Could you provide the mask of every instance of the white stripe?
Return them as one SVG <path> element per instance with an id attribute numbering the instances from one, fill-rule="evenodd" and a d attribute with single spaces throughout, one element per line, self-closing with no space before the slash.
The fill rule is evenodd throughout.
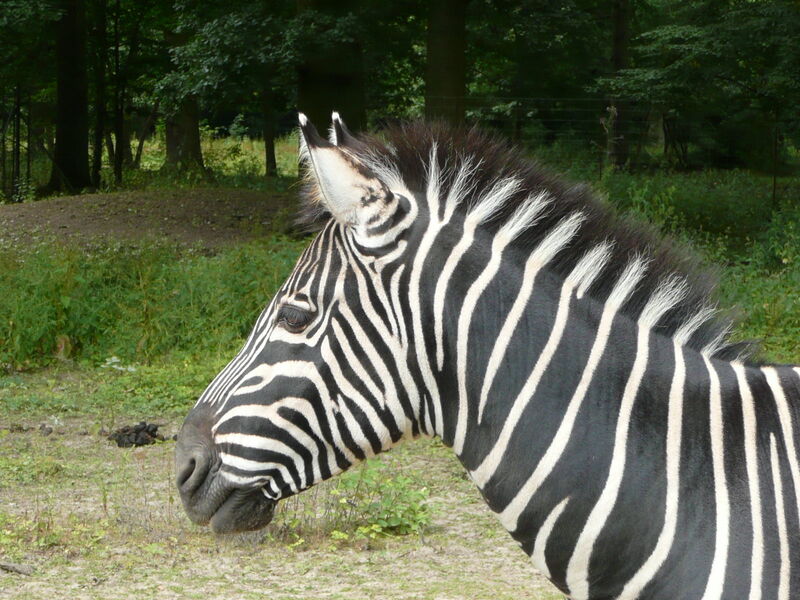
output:
<path id="1" fill-rule="evenodd" d="M 778 596 L 778 600 L 788 600 L 790 589 L 790 565 L 788 540 L 783 489 L 775 434 L 770 433 L 770 456 L 775 498 L 775 505 L 780 553 L 780 562 Z"/>
<path id="2" fill-rule="evenodd" d="M 297 493 L 299 490 L 288 469 L 285 465 L 273 461 L 266 462 L 250 460 L 220 451 L 219 455 L 223 465 L 222 472 L 227 473 L 224 467 L 232 467 L 244 471 L 251 471 L 255 472 L 264 471 L 277 470 L 281 475 L 293 493 Z"/>
<path id="3" fill-rule="evenodd" d="M 326 451 L 327 461 L 332 471 L 337 471 L 337 465 L 332 447 L 325 439 L 322 433 L 321 427 L 311 404 L 308 400 L 297 397 L 284 397 L 268 405 L 252 404 L 236 406 L 227 411 L 222 418 L 212 429 L 215 435 L 218 427 L 227 420 L 237 417 L 252 418 L 261 418 L 274 423 L 279 426 L 309 449 L 313 448 L 312 453 L 316 470 L 318 450 L 315 443 L 309 444 L 310 437 L 301 429 L 294 425 L 288 426 L 289 421 L 285 420 L 279 413 L 279 408 L 285 408 L 302 414 L 306 417 L 312 433 L 322 444 Z M 320 475 L 316 472 L 315 478 Z"/>
<path id="4" fill-rule="evenodd" d="M 406 349 L 401 347 L 397 339 L 391 336 L 389 330 L 381 326 L 380 320 L 376 316 L 372 317 L 376 312 L 371 300 L 366 280 L 359 269 L 353 269 L 357 282 L 360 305 L 356 307 L 357 311 L 366 315 L 391 354 L 391 358 L 399 374 L 401 389 L 407 396 L 415 412 L 414 415 L 406 414 L 399 400 L 398 391 L 384 361 L 372 361 L 384 383 L 386 391 L 387 403 L 404 437 L 411 436 L 413 420 L 419 413 L 420 394 L 415 382 L 409 370 Z M 380 356 L 368 336 L 361 328 L 356 326 L 359 321 L 355 311 L 344 302 L 339 304 L 339 309 L 344 319 L 353 327 L 360 345 L 364 348 L 368 356 L 376 357 Z"/>
<path id="5" fill-rule="evenodd" d="M 293 462 L 296 471 L 300 478 L 302 488 L 308 487 L 314 481 L 309 481 L 308 476 L 304 467 L 304 460 L 294 449 L 279 440 L 250 434 L 234 433 L 228 433 L 224 434 L 217 434 L 214 438 L 215 444 L 234 444 L 253 449 L 264 450 L 285 456 Z M 222 453 L 228 456 L 235 456 L 229 453 Z M 225 463 L 230 465 L 233 463 L 227 462 Z"/>
<path id="6" fill-rule="evenodd" d="M 377 413 L 374 406 L 358 392 L 344 375 L 337 359 L 330 346 L 330 341 L 326 339 L 322 347 L 322 358 L 328 366 L 333 377 L 342 394 L 350 401 L 354 403 L 366 416 L 367 420 L 381 443 L 381 450 L 387 450 L 391 445 L 391 436 L 383 420 Z M 369 455 L 374 453 L 372 446 L 359 422 L 355 420 L 347 423 L 351 431 L 351 436 L 363 451 Z M 348 412 L 344 416 L 352 415 L 344 400 L 340 400 L 339 405 L 343 412 Z M 377 398 L 383 402 L 382 395 Z M 358 366 L 353 371 L 359 372 Z M 362 436 L 356 435 L 360 431 Z"/>
<path id="7" fill-rule="evenodd" d="M 398 323 L 398 342 L 401 347 L 407 347 L 407 343 L 405 337 L 406 328 L 403 319 L 403 309 L 400 298 L 399 286 L 400 280 L 406 265 L 400 265 L 392 275 L 390 282 L 390 292 L 391 302 L 394 308 Z"/>
<path id="8" fill-rule="evenodd" d="M 532 474 L 499 516 L 501 522 L 507 530 L 512 531 L 517 529 L 519 517 L 540 486 L 552 471 L 562 454 L 570 438 L 576 418 L 597 366 L 604 352 L 614 318 L 621 307 L 628 298 L 643 275 L 646 268 L 642 259 L 636 258 L 628 265 L 609 296 L 604 308 L 589 357 L 577 387 L 568 405 L 558 429 L 545 453 Z M 482 478 L 487 482 L 495 470 L 503 453 L 499 453 L 490 464 L 478 468 L 486 471 Z M 506 435 L 511 436 L 512 430 Z"/>
<path id="9" fill-rule="evenodd" d="M 736 375 L 741 398 L 744 433 L 744 451 L 750 501 L 750 508 L 753 533 L 751 557 L 751 570 L 749 600 L 761 600 L 764 551 L 761 494 L 759 482 L 757 428 L 757 418 L 752 393 L 747 380 L 745 367 L 739 362 L 734 362 L 732 366 Z"/>
<path id="10" fill-rule="evenodd" d="M 565 324 L 571 293 L 577 286 L 578 290 L 578 299 L 602 271 L 610 257 L 610 244 L 602 242 L 586 253 L 569 275 L 563 284 L 554 325 L 547 342 L 536 364 L 542 364 L 541 371 L 546 368 L 561 338 Z M 521 288 L 518 296 L 497 337 L 488 362 L 479 400 L 477 420 L 481 423 L 489 392 L 499 369 L 513 333 L 517 326 L 529 299 L 529 294 L 524 294 Z"/>
<path id="11" fill-rule="evenodd" d="M 447 287 L 458 264 L 463 255 L 467 252 L 474 239 L 474 233 L 477 226 L 476 222 L 466 220 L 464 224 L 462 235 L 448 257 L 437 280 L 434 296 L 433 308 L 434 320 L 434 335 L 436 343 L 436 367 L 441 371 L 444 364 L 443 329 L 443 321 L 444 305 Z M 441 412 L 438 406 L 436 418 L 437 426 L 441 429 L 437 433 L 442 434 L 441 427 Z"/>
<path id="12" fill-rule="evenodd" d="M 539 194 L 530 196 L 524 200 L 510 217 L 506 221 L 499 230 L 498 235 L 507 238 L 509 242 L 513 240 L 524 231 L 533 226 L 542 215 L 545 207 L 551 203 L 552 199 L 547 192 L 540 192 Z"/>
<path id="13" fill-rule="evenodd" d="M 474 206 L 469 211 L 464 221 L 461 238 L 449 255 L 438 279 L 434 294 L 433 312 L 434 316 L 434 335 L 436 346 L 436 365 L 440 371 L 443 367 L 444 362 L 443 335 L 443 321 L 444 303 L 448 284 L 461 258 L 469 249 L 473 241 L 476 228 L 482 223 L 491 219 L 507 200 L 513 194 L 519 190 L 521 181 L 509 178 L 497 182 L 489 192 Z M 454 192 L 452 188 L 447 200 L 445 220 L 433 224 L 433 213 L 431 227 L 435 226 L 437 233 L 452 215 L 452 209 L 459 200 L 453 197 Z M 436 418 L 439 436 L 443 433 L 441 419 L 441 409 L 437 402 L 437 411 Z"/>
<path id="14" fill-rule="evenodd" d="M 315 387 L 320 397 L 320 404 L 324 411 L 333 437 L 332 442 L 342 453 L 351 464 L 358 461 L 343 441 L 336 425 L 332 411 L 333 403 L 328 390 L 314 363 L 306 361 L 283 361 L 272 365 L 264 363 L 251 370 L 246 381 L 257 378 L 257 382 L 246 386 L 241 385 L 232 392 L 231 396 L 237 396 L 256 392 L 264 388 L 274 379 L 279 376 L 302 379 L 306 380 Z M 214 434 L 222 423 L 226 422 L 235 411 L 242 407 L 235 407 L 223 414 L 212 428 Z M 264 408 L 277 410 L 278 406 L 283 400 L 271 403 Z M 307 416 L 308 410 L 302 413 Z"/>
<path id="15" fill-rule="evenodd" d="M 466 433 L 469 405 L 466 386 L 468 335 L 474 309 L 478 299 L 498 270 L 501 256 L 494 243 L 492 258 L 487 266 L 470 288 L 460 311 L 457 335 L 458 416 L 453 446 L 456 456 L 461 454 Z M 530 281 L 530 285 L 524 285 L 526 293 L 532 291 L 533 281 L 540 270 L 562 249 L 567 245 L 577 232 L 585 217 L 582 213 L 575 213 L 561 221 L 539 244 L 528 259 L 523 280 Z M 507 321 L 521 317 L 524 307 L 522 300 L 523 293 L 521 289 Z M 532 392 L 524 396 L 520 393 L 512 408 L 512 412 L 519 406 L 519 415 L 530 398 Z M 535 270 L 532 275 L 529 271 L 529 265 Z M 526 382 L 523 391 L 530 387 Z M 527 296 L 523 302 L 527 304 Z M 537 382 L 531 384 L 534 388 Z M 508 339 L 502 341 L 507 344 Z"/>
<path id="16" fill-rule="evenodd" d="M 650 299 L 639 317 L 636 356 L 621 400 L 615 433 L 614 444 L 609 472 L 605 485 L 580 534 L 566 572 L 566 583 L 574 598 L 588 598 L 589 590 L 589 567 L 592 550 L 615 505 L 623 478 L 626 462 L 628 436 L 632 411 L 640 385 L 648 364 L 650 331 L 664 314 L 673 308 L 685 294 L 685 286 L 681 281 L 673 279 L 664 283 Z"/>
<path id="17" fill-rule="evenodd" d="M 486 195 L 470 208 L 467 214 L 467 219 L 478 224 L 484 223 L 490 221 L 503 207 L 511 196 L 521 189 L 521 180 L 516 178 L 509 177 L 496 182 Z"/>
<path id="18" fill-rule="evenodd" d="M 798 466 L 798 458 L 792 424 L 792 415 L 776 369 L 772 367 L 763 367 L 763 371 L 774 397 L 777 408 L 791 473 L 795 494 L 797 513 L 800 518 L 800 466 Z"/>
<path id="19" fill-rule="evenodd" d="M 715 550 L 710 572 L 703 598 L 703 600 L 710 600 L 717 599 L 722 596 L 726 571 L 729 542 L 730 510 L 724 460 L 724 427 L 719 377 L 707 353 L 703 357 L 710 376 L 710 432 L 715 494 L 716 520 Z"/>
<path id="20" fill-rule="evenodd" d="M 557 505 L 552 510 L 537 533 L 531 558 L 532 563 L 537 570 L 545 577 L 550 579 L 551 575 L 546 559 L 545 553 L 548 540 L 551 534 L 556 522 L 563 512 L 570 498 L 565 498 Z"/>
<path id="21" fill-rule="evenodd" d="M 619 600 L 635 599 L 656 574 L 667 558 L 674 539 L 677 522 L 680 486 L 680 463 L 685 365 L 682 348 L 677 339 L 673 343 L 675 363 L 669 398 L 668 423 L 666 442 L 666 495 L 664 524 L 654 549 L 646 561 L 628 582 L 619 596 Z"/>

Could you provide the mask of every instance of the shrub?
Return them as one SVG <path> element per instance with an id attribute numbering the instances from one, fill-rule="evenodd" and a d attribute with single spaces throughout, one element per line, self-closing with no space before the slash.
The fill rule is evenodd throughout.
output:
<path id="1" fill-rule="evenodd" d="M 0 254 L 0 362 L 16 367 L 46 363 L 56 357 L 83 357 L 98 360 L 114 355 L 129 361 L 145 361 L 177 350 L 195 355 L 229 349 L 248 333 L 259 313 L 287 276 L 305 242 L 274 235 L 265 241 L 250 243 L 209 256 L 163 244 L 129 247 L 115 245 L 99 247 L 87 252 L 76 248 L 41 245 L 32 249 L 4 249 Z"/>

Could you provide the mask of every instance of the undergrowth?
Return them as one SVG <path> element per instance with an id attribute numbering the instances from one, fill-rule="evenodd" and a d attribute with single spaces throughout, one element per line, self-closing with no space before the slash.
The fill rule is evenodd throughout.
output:
<path id="1" fill-rule="evenodd" d="M 395 473 L 380 457 L 367 460 L 361 465 L 302 493 L 281 501 L 278 512 L 269 530 L 268 537 L 295 547 L 328 539 L 336 543 L 369 543 L 374 540 L 395 535 L 421 534 L 429 521 L 428 491 L 412 476 Z"/>
<path id="2" fill-rule="evenodd" d="M 176 351 L 201 356 L 229 350 L 244 338 L 262 309 L 288 275 L 299 253 L 307 242 L 274 235 L 267 239 L 224 250 L 213 256 L 164 244 L 101 246 L 89 251 L 74 247 L 43 244 L 32 249 L 0 249 L 0 359 L 0 363 L 15 369 L 44 365 L 54 360 L 79 358 L 99 361 L 113 355 L 132 362 L 148 362 Z"/>

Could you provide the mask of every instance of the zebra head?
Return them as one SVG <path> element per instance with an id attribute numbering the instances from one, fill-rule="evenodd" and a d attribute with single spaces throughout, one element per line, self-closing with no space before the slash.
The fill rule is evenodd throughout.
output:
<path id="1" fill-rule="evenodd" d="M 192 520 L 222 532 L 258 529 L 270 522 L 276 502 L 320 482 L 420 431 L 412 374 L 405 361 L 404 318 L 396 302 L 404 265 L 404 251 L 410 240 L 418 205 L 412 193 L 377 159 L 369 160 L 366 146 L 351 135 L 335 112 L 329 141 L 322 138 L 303 114 L 299 115 L 301 159 L 305 164 L 310 205 L 331 217 L 300 258 L 293 272 L 259 318 L 243 349 L 213 381 L 187 416 L 180 433 L 176 451 L 177 483 L 185 509 Z"/>

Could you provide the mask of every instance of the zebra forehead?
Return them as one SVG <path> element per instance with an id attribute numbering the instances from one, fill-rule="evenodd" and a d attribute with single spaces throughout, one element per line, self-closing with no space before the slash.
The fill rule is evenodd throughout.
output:
<path id="1" fill-rule="evenodd" d="M 753 360 L 757 344 L 734 344 L 729 340 L 730 320 L 708 308 L 716 306 L 716 277 L 693 252 L 658 233 L 652 226 L 621 215 L 586 185 L 576 185 L 554 175 L 502 138 L 475 127 L 456 126 L 418 121 L 390 127 L 378 134 L 360 134 L 353 155 L 380 176 L 390 188 L 411 192 L 418 203 L 428 202 L 428 210 L 418 213 L 432 219 L 443 211 L 445 219 L 457 212 L 493 233 L 511 233 L 518 247 L 534 252 L 552 231 L 572 215 L 581 214 L 585 218 L 574 237 L 549 266 L 566 278 L 593 247 L 602 247 L 603 277 L 596 278 L 581 291 L 602 302 L 619 293 L 621 280 L 630 275 L 631 266 L 640 263 L 647 268 L 634 269 L 639 276 L 620 309 L 634 320 L 644 319 L 655 330 L 668 335 L 678 335 L 685 345 L 715 357 Z M 318 228 L 328 217 L 314 200 L 314 187 L 308 187 L 300 223 Z M 680 282 L 680 293 L 676 293 L 675 282 Z"/>

